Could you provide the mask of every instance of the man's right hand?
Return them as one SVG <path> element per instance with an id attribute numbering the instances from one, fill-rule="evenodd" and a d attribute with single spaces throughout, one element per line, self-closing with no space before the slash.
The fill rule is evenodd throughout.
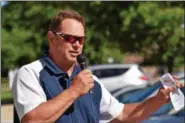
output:
<path id="1" fill-rule="evenodd" d="M 87 69 L 82 70 L 75 78 L 74 78 L 70 87 L 70 89 L 71 89 L 76 92 L 77 95 L 80 96 L 81 96 L 87 93 L 94 87 L 94 83 L 93 76 L 91 71 Z"/>

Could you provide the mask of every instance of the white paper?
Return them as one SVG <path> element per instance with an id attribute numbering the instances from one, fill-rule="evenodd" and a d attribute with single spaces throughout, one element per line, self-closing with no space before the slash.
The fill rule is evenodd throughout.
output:
<path id="1" fill-rule="evenodd" d="M 178 87 L 176 90 L 170 93 L 170 98 L 172 103 L 175 110 L 178 111 L 184 107 L 184 96 L 180 89 Z M 176 87 L 175 82 L 172 76 L 168 73 L 164 74 L 164 75 L 160 77 L 160 81 L 162 82 L 163 86 L 165 89 L 171 87 Z"/>

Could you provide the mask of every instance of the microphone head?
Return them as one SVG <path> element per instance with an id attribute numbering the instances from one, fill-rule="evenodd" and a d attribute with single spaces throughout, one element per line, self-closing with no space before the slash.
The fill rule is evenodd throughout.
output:
<path id="1" fill-rule="evenodd" d="M 79 64 L 85 62 L 86 62 L 86 58 L 85 54 L 81 53 L 83 54 L 79 54 L 81 55 L 77 56 L 77 60 Z"/>
<path id="2" fill-rule="evenodd" d="M 82 55 L 81 53 L 78 57 L 77 55 L 77 60 L 82 70 L 87 68 L 86 61 L 86 55 L 82 53 Z"/>

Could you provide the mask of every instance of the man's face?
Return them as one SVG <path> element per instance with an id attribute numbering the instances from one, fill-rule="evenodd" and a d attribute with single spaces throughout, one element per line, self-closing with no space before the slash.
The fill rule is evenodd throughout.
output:
<path id="1" fill-rule="evenodd" d="M 59 28 L 60 31 L 56 32 L 53 33 L 55 37 L 55 39 L 51 42 L 50 40 L 50 49 L 54 52 L 52 52 L 53 54 L 51 55 L 55 55 L 58 60 L 60 61 L 73 63 L 76 61 L 76 57 L 82 53 L 83 45 L 85 39 L 82 37 L 86 36 L 84 34 L 84 28 L 81 22 L 76 21 L 78 20 L 70 19 L 64 19 L 61 24 Z"/>

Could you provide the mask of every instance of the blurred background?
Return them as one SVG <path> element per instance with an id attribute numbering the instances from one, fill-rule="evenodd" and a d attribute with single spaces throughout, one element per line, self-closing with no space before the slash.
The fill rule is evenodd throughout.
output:
<path id="1" fill-rule="evenodd" d="M 166 1 L 157 2 L 121 1 L 114 2 L 110 1 L 105 2 L 101 1 L 76 1 L 66 2 L 56 1 L 52 2 L 30 1 L 19 2 L 11 1 L 1 1 L 1 104 L 1 123 L 9 122 L 13 122 L 13 104 L 11 90 L 14 75 L 20 67 L 37 59 L 47 53 L 48 48 L 47 39 L 46 37 L 50 22 L 53 16 L 61 9 L 72 9 L 77 11 L 85 18 L 86 26 L 86 43 L 84 49 L 84 51 L 88 58 L 88 65 L 95 75 L 98 76 L 107 89 L 120 101 L 124 103 L 129 103 L 142 101 L 154 95 L 161 85 L 159 79 L 161 75 L 168 72 L 178 76 L 179 80 L 184 84 L 184 43 L 185 39 L 184 32 L 184 6 L 185 6 L 184 2 Z M 184 111 L 182 110 L 178 112 L 174 111 L 172 104 L 170 103 L 161 108 L 158 112 L 154 113 L 145 123 L 163 123 L 167 121 L 173 123 L 184 123 Z"/>

